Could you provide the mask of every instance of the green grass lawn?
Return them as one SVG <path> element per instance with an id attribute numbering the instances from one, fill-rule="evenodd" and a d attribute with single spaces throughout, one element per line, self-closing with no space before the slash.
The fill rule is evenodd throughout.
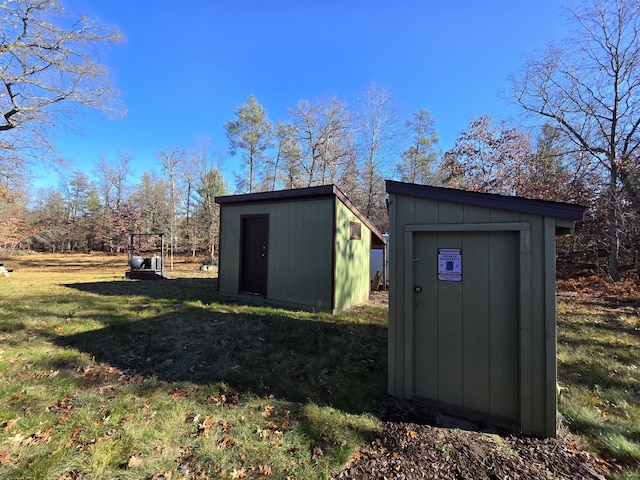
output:
<path id="1" fill-rule="evenodd" d="M 377 413 L 386 396 L 387 309 L 383 306 L 365 306 L 337 316 L 299 312 L 225 302 L 217 296 L 214 277 L 196 270 L 172 272 L 166 281 L 135 282 L 122 280 L 125 262 L 104 257 L 31 256 L 12 262 L 13 275 L 0 278 L 0 479 L 127 479 L 235 478 L 322 479 L 340 470 L 359 447 L 367 443 L 378 427 Z M 636 305 L 605 301 L 599 297 L 561 295 L 558 300 L 558 372 L 562 393 L 560 411 L 568 429 L 581 436 L 594 452 L 610 464 L 613 478 L 640 478 L 640 319 Z"/>
<path id="2" fill-rule="evenodd" d="M 564 420 L 572 431 L 581 435 L 596 453 L 612 465 L 615 478 L 640 479 L 640 317 L 637 303 L 624 303 L 623 299 L 608 299 L 596 296 L 561 296 L 558 302 L 558 376 L 562 391 L 559 408 Z"/>
<path id="3" fill-rule="evenodd" d="M 331 316 L 222 302 L 217 296 L 214 278 L 178 278 L 155 282 L 121 281 L 122 274 L 76 269 L 34 268 L 17 269 L 8 279 L 0 276 L 0 478 L 82 479 L 135 478 L 163 479 L 192 478 L 325 478 L 339 470 L 377 428 L 376 414 L 386 389 L 386 307 L 357 308 L 343 315 Z"/>

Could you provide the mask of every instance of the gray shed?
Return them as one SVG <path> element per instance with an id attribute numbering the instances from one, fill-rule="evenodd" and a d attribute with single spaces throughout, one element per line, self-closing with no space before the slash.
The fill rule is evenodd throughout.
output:
<path id="1" fill-rule="evenodd" d="M 234 296 L 244 294 L 261 297 L 273 304 L 302 309 L 334 313 L 368 300 L 370 291 L 370 258 L 372 249 L 384 249 L 386 242 L 381 233 L 347 198 L 334 184 L 306 188 L 215 197 L 221 208 L 219 278 L 219 289 L 221 293 Z"/>
<path id="2" fill-rule="evenodd" d="M 390 252 L 389 365 L 388 392 L 394 396 L 427 404 L 447 412 L 540 436 L 556 436 L 556 407 L 555 235 L 572 233 L 575 221 L 583 218 L 584 206 L 387 181 L 390 224 Z"/>

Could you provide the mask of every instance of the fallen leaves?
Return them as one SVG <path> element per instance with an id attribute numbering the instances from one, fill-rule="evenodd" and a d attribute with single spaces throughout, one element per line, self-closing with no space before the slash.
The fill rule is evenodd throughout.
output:
<path id="1" fill-rule="evenodd" d="M 266 405 L 263 409 L 262 416 L 266 419 L 270 418 L 275 415 L 277 414 L 277 413 L 274 406 L 270 405 Z"/>
<path id="2" fill-rule="evenodd" d="M 135 456 L 131 456 L 126 466 L 130 469 L 137 469 L 141 467 L 143 462 L 143 459 L 138 455 L 133 455 Z"/>
<path id="3" fill-rule="evenodd" d="M 51 434 L 55 428 L 51 427 L 45 431 L 39 431 L 30 435 L 26 436 L 19 432 L 12 436 L 7 438 L 5 441 L 6 444 L 17 446 L 32 446 L 48 444 L 51 440 Z"/>
<path id="4" fill-rule="evenodd" d="M 166 470 L 168 471 L 158 473 L 153 476 L 151 480 L 171 480 L 173 477 L 173 473 L 175 473 L 171 470 Z"/>
<path id="5" fill-rule="evenodd" d="M 25 370 L 29 372 L 18 378 L 21 381 L 26 381 L 31 382 L 40 380 L 45 379 L 52 379 L 58 376 L 60 372 L 59 370 L 37 371 L 31 371 L 31 368 L 35 365 L 31 363 L 27 363 L 23 368 Z"/>
<path id="6" fill-rule="evenodd" d="M 70 438 L 67 441 L 65 445 L 67 449 L 73 448 L 79 451 L 85 451 L 90 449 L 96 442 L 96 438 L 87 438 L 83 435 L 84 433 L 81 427 L 77 427 Z"/>
<path id="7" fill-rule="evenodd" d="M 211 429 L 214 424 L 210 416 L 206 416 L 203 422 L 199 423 L 198 426 L 198 435 L 201 435 L 207 437 Z"/>
<path id="8" fill-rule="evenodd" d="M 223 419 L 221 420 L 219 420 L 217 424 L 221 427 L 224 433 L 227 433 L 234 429 L 233 425 L 230 424 L 227 420 Z"/>
<path id="9" fill-rule="evenodd" d="M 198 391 L 198 386 L 193 386 L 189 388 L 182 387 L 174 389 L 169 392 L 173 401 L 176 401 L 182 398 L 185 398 Z"/>
<path id="10" fill-rule="evenodd" d="M 259 465 L 258 468 L 258 472 L 261 476 L 266 477 L 270 476 L 272 474 L 272 470 L 270 466 L 266 465 Z"/>
<path id="11" fill-rule="evenodd" d="M 91 387 L 98 387 L 100 395 L 115 390 L 117 384 L 122 384 L 138 382 L 144 378 L 141 375 L 128 373 L 118 368 L 103 362 L 97 362 L 92 357 L 91 364 L 75 368 L 75 372 L 79 376 Z"/>
<path id="12" fill-rule="evenodd" d="M 312 451 L 312 458 L 315 459 L 325 456 L 323 451 L 319 446 L 315 446 Z"/>
<path id="13" fill-rule="evenodd" d="M 411 429 L 407 427 L 406 430 L 406 435 L 413 439 L 416 439 L 418 435 L 416 431 Z"/>
<path id="14" fill-rule="evenodd" d="M 567 440 L 555 439 L 543 440 L 517 436 L 489 436 L 484 433 L 447 428 L 427 423 L 412 423 L 412 409 L 394 411 L 394 420 L 382 422 L 382 428 L 364 451 L 359 450 L 353 455 L 351 463 L 335 479 L 360 478 L 428 478 L 439 479 L 462 478 L 508 478 L 513 479 L 552 478 L 574 478 L 595 479 L 604 477 L 594 475 L 574 452 L 562 452 Z"/>
<path id="15" fill-rule="evenodd" d="M 235 438 L 229 435 L 222 437 L 217 443 L 219 448 L 221 449 L 225 449 L 229 447 L 233 446 L 237 443 L 236 442 Z"/>
<path id="16" fill-rule="evenodd" d="M 19 417 L 12 419 L 7 421 L 3 423 L 4 430 L 8 431 L 13 430 L 21 418 Z"/>
<path id="17" fill-rule="evenodd" d="M 58 424 L 65 424 L 71 415 L 73 410 L 74 406 L 72 402 L 72 397 L 66 396 L 61 399 L 55 404 L 49 407 L 45 407 L 45 411 L 57 414 L 58 416 Z"/>
<path id="18" fill-rule="evenodd" d="M 221 393 L 207 397 L 206 401 L 208 404 L 212 404 L 216 406 L 225 406 L 230 407 L 235 406 L 240 403 L 240 398 L 239 394 L 235 393 L 234 394 L 227 392 L 221 392 Z"/>
<path id="19" fill-rule="evenodd" d="M 270 466 L 266 465 L 260 465 L 257 467 L 246 467 L 234 468 L 229 474 L 232 479 L 242 479 L 250 477 L 255 478 L 253 477 L 256 473 L 258 476 L 258 480 L 265 480 L 272 475 L 272 470 Z M 218 477 L 226 477 L 228 473 L 224 470 L 219 473 Z"/>
<path id="20" fill-rule="evenodd" d="M 245 468 L 241 468 L 239 469 L 234 469 L 231 473 L 231 478 L 234 479 L 243 479 L 247 477 L 248 475 Z"/>
<path id="21" fill-rule="evenodd" d="M 58 480 L 80 480 L 82 479 L 82 475 L 80 470 L 79 469 L 75 469 L 63 474 L 60 478 L 59 476 Z"/>
<path id="22" fill-rule="evenodd" d="M 5 451 L 0 451 L 0 465 L 4 465 L 12 463 L 11 462 L 11 452 Z"/>

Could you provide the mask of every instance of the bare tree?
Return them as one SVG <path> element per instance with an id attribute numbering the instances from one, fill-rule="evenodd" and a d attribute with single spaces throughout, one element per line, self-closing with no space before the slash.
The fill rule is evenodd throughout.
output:
<path id="1" fill-rule="evenodd" d="M 115 90 L 107 81 L 108 76 L 105 67 L 97 61 L 98 48 L 119 41 L 122 37 L 117 30 L 104 27 L 85 17 L 75 20 L 69 19 L 64 13 L 64 9 L 57 0 L 2 0 L 0 4 L 0 118 L 0 182 L 7 186 L 31 160 L 45 156 L 53 150 L 50 140 L 48 129 L 70 117 L 75 107 L 84 106 L 111 111 L 121 111 Z"/>
<path id="2" fill-rule="evenodd" d="M 361 100 L 361 110 L 358 125 L 358 131 L 363 152 L 363 189 L 364 197 L 362 207 L 363 213 L 368 217 L 373 218 L 377 210 L 384 208 L 384 200 L 386 196 L 384 184 L 384 176 L 391 170 L 390 163 L 396 152 L 399 145 L 403 138 L 399 113 L 397 105 L 385 89 L 379 87 L 374 84 L 370 84 Z"/>
<path id="3" fill-rule="evenodd" d="M 128 178 L 130 174 L 130 165 L 134 157 L 132 152 L 124 150 L 119 154 L 118 160 L 114 162 L 109 160 L 104 156 L 100 156 L 95 166 L 94 171 L 95 178 L 102 201 L 103 212 L 102 219 L 102 225 L 96 227 L 102 234 L 102 242 L 109 245 L 109 251 L 114 251 L 123 233 L 116 226 L 120 223 L 113 220 L 122 216 L 123 206 L 126 211 L 130 205 L 125 205 L 128 194 Z"/>
<path id="4" fill-rule="evenodd" d="M 285 188 L 298 188 L 304 186 L 302 175 L 302 149 L 296 137 L 296 129 L 291 123 L 279 122 L 276 127 L 276 144 L 277 148 L 275 166 L 274 164 L 273 186 L 272 190 L 276 190 L 276 183 L 278 180 L 278 171 Z M 277 166 L 280 170 L 275 170 Z"/>
<path id="5" fill-rule="evenodd" d="M 177 147 L 167 147 L 158 152 L 156 156 L 168 178 L 170 208 L 171 212 L 170 225 L 170 240 L 169 244 L 170 254 L 170 267 L 172 271 L 174 267 L 174 255 L 177 244 L 178 218 L 178 212 L 177 210 L 180 198 L 180 193 L 178 184 L 185 157 L 185 152 Z"/>
<path id="6" fill-rule="evenodd" d="M 169 186 L 169 182 L 164 178 L 159 177 L 155 172 L 144 172 L 139 183 L 135 186 L 134 191 L 130 198 L 133 209 L 139 217 L 139 231 L 145 233 L 163 233 L 170 229 L 171 221 L 171 212 L 170 199 L 168 198 Z"/>
<path id="7" fill-rule="evenodd" d="M 560 44 L 550 46 L 539 56 L 528 61 L 519 75 L 512 79 L 512 97 L 525 111 L 553 122 L 607 174 L 608 272 L 613 282 L 619 279 L 619 235 L 621 218 L 622 192 L 632 193 L 633 187 L 629 173 L 636 169 L 640 139 L 640 11 L 636 0 L 590 0 L 584 5 L 567 13 L 574 30 L 573 34 Z"/>
<path id="8" fill-rule="evenodd" d="M 531 154 L 525 157 L 529 162 L 517 166 L 516 172 L 520 173 L 515 180 L 516 194 L 523 197 L 565 202 L 572 202 L 587 205 L 597 193 L 594 189 L 600 182 L 600 177 L 589 162 L 584 161 L 584 156 L 581 151 L 575 151 L 568 143 L 567 138 L 558 127 L 545 123 L 535 137 L 534 147 Z"/>
<path id="9" fill-rule="evenodd" d="M 206 244 L 208 251 L 208 261 L 213 263 L 217 256 L 216 248 L 219 235 L 219 207 L 215 202 L 215 196 L 224 194 L 226 189 L 225 181 L 221 172 L 221 162 L 217 155 L 213 152 L 208 139 L 198 146 L 192 153 L 188 168 L 191 188 L 190 195 L 193 200 L 193 216 L 191 220 L 190 236 L 192 237 L 193 255 L 199 245 Z"/>
<path id="10" fill-rule="evenodd" d="M 302 99 L 291 113 L 292 121 L 302 149 L 302 171 L 305 179 L 304 186 L 310 186 L 336 183 L 341 169 L 353 153 L 354 148 L 351 129 L 351 116 L 344 102 L 334 96 L 328 105 L 320 101 L 313 103 Z"/>
<path id="11" fill-rule="evenodd" d="M 103 199 L 104 205 L 108 208 L 117 210 L 122 203 L 127 193 L 127 183 L 130 172 L 130 165 L 134 158 L 133 153 L 127 150 L 120 151 L 120 153 L 116 162 L 110 161 L 104 156 L 100 156 L 96 165 L 95 172 L 97 180 Z"/>
<path id="12" fill-rule="evenodd" d="M 218 254 L 216 247 L 219 241 L 220 225 L 220 211 L 219 206 L 215 202 L 215 197 L 219 195 L 224 195 L 226 191 L 225 181 L 222 174 L 219 169 L 213 167 L 203 173 L 200 179 L 197 191 L 200 198 L 200 207 L 198 210 L 203 218 L 203 223 L 207 226 L 206 230 L 209 242 L 210 261 L 215 263 Z"/>

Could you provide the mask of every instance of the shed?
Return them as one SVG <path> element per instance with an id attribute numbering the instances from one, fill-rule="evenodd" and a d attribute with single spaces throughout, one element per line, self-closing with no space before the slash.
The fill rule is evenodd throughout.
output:
<path id="1" fill-rule="evenodd" d="M 368 300 L 370 291 L 370 257 L 372 248 L 384 249 L 385 239 L 372 223 L 359 211 L 334 184 L 307 188 L 215 197 L 220 206 L 219 290 L 222 294 L 233 295 L 248 294 L 264 298 L 270 303 L 287 307 L 334 313 Z"/>
<path id="2" fill-rule="evenodd" d="M 389 366 L 388 392 L 394 396 L 433 406 L 443 411 L 538 436 L 556 436 L 556 399 L 555 235 L 573 233 L 574 221 L 582 219 L 585 208 L 577 205 L 387 181 L 390 224 L 390 294 L 388 356 Z"/>

